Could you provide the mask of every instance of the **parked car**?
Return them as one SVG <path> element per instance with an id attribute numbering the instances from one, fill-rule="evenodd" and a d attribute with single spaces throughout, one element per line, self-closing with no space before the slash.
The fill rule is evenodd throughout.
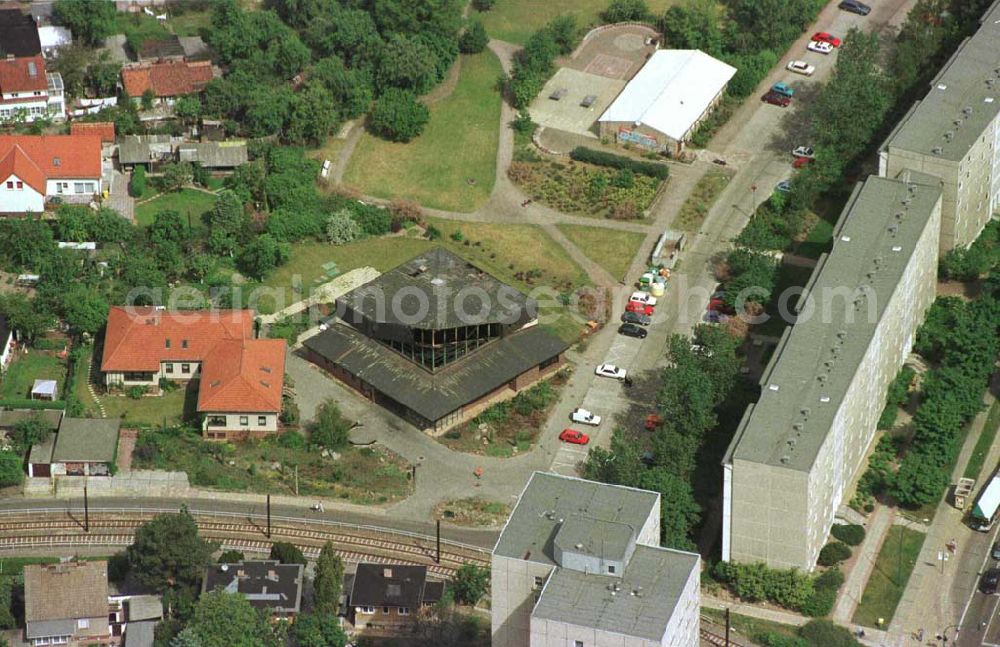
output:
<path id="1" fill-rule="evenodd" d="M 837 6 L 842 10 L 863 16 L 867 16 L 871 10 L 870 6 L 858 0 L 844 0 Z"/>
<path id="2" fill-rule="evenodd" d="M 792 164 L 793 168 L 797 169 L 801 168 L 805 166 L 813 161 L 813 159 L 808 157 L 797 157 Z"/>
<path id="3" fill-rule="evenodd" d="M 815 151 L 813 147 L 807 146 L 797 146 L 792 152 L 793 156 L 798 157 L 815 158 Z"/>
<path id="4" fill-rule="evenodd" d="M 807 46 L 808 50 L 826 55 L 831 53 L 835 49 L 833 45 L 827 42 L 819 41 L 810 41 Z"/>
<path id="5" fill-rule="evenodd" d="M 609 363 L 604 363 L 595 368 L 595 374 L 599 376 L 622 380 L 626 379 L 627 372 L 626 370 Z"/>
<path id="6" fill-rule="evenodd" d="M 636 338 L 642 339 L 647 336 L 647 330 L 634 324 L 630 324 L 626 323 L 621 325 L 618 330 L 619 334 Z"/>
<path id="7" fill-rule="evenodd" d="M 783 108 L 788 106 L 791 102 L 791 99 L 787 96 L 773 91 L 769 91 L 762 96 L 761 100 L 769 104 L 779 106 Z"/>
<path id="8" fill-rule="evenodd" d="M 786 193 L 791 190 L 791 182 L 787 180 L 783 180 L 776 185 L 775 190 L 779 192 Z"/>
<path id="9" fill-rule="evenodd" d="M 633 301 L 630 301 L 626 306 L 626 312 L 631 312 L 644 315 L 650 318 L 653 314 L 654 310 L 653 306 Z"/>
<path id="10" fill-rule="evenodd" d="M 571 419 L 573 422 L 595 426 L 599 425 L 602 420 L 600 416 L 596 415 L 588 410 L 581 408 L 576 408 L 571 414 Z"/>
<path id="11" fill-rule="evenodd" d="M 789 86 L 783 82 L 777 82 L 771 86 L 771 91 L 784 95 L 791 98 L 794 94 L 794 89 Z"/>
<path id="12" fill-rule="evenodd" d="M 657 299 L 647 292 L 637 291 L 632 293 L 628 300 L 631 302 L 637 302 L 653 306 L 657 305 Z"/>
<path id="13" fill-rule="evenodd" d="M 650 325 L 651 321 L 651 316 L 637 312 L 628 311 L 622 314 L 621 319 L 622 323 L 628 323 L 646 326 Z"/>
<path id="14" fill-rule="evenodd" d="M 792 72 L 808 76 L 812 76 L 815 71 L 815 67 L 801 60 L 794 60 L 787 63 L 786 69 Z"/>
<path id="15" fill-rule="evenodd" d="M 559 438 L 561 441 L 573 444 L 584 445 L 588 444 L 589 440 L 589 436 L 582 432 L 570 428 L 566 428 L 559 434 Z"/>
<path id="16" fill-rule="evenodd" d="M 986 571 L 982 576 L 980 580 L 980 590 L 984 593 L 990 595 L 997 593 L 998 587 L 1000 584 L 1000 569 L 993 568 Z"/>
<path id="17" fill-rule="evenodd" d="M 1000 560 L 1000 542 L 995 542 L 992 548 L 991 557 L 994 559 Z"/>
<path id="18" fill-rule="evenodd" d="M 818 32 L 812 35 L 811 40 L 817 42 L 824 42 L 828 43 L 834 47 L 839 47 L 841 44 L 841 39 L 827 32 Z"/>

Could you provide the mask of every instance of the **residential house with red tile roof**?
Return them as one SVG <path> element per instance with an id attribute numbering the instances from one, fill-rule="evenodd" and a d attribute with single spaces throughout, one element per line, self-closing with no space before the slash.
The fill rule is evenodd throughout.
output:
<path id="1" fill-rule="evenodd" d="M 9 54 L 0 60 L 0 122 L 11 121 L 22 117 L 27 123 L 39 118 L 49 118 L 60 120 L 65 119 L 65 101 L 62 77 L 57 73 L 46 73 L 44 58 L 40 55 L 19 57 Z"/>
<path id="2" fill-rule="evenodd" d="M 200 93 L 215 75 L 210 61 L 163 60 L 155 63 L 145 62 L 124 66 L 121 73 L 125 93 L 135 101 L 139 102 L 147 91 L 152 91 L 156 104 L 172 105 L 178 97 Z"/>
<path id="3" fill-rule="evenodd" d="M 30 212 L 41 213 L 47 201 L 56 196 L 66 202 L 88 202 L 102 192 L 102 158 L 101 137 L 94 135 L 65 135 L 43 136 L 0 135 L 0 213 L 17 214 Z"/>
<path id="4" fill-rule="evenodd" d="M 137 385 L 158 389 L 160 379 L 184 382 L 199 380 L 197 411 L 202 418 L 202 432 L 208 439 L 231 440 L 265 436 L 278 430 L 278 417 L 281 411 L 285 358 L 285 340 L 253 339 L 253 318 L 250 310 L 168 311 L 159 307 L 116 307 L 111 308 L 107 324 L 101 367 L 107 387 L 125 389 Z"/>
<path id="5" fill-rule="evenodd" d="M 99 136 L 104 144 L 114 144 L 116 137 L 115 124 L 112 122 L 89 122 L 75 121 L 70 124 L 70 135 L 88 135 Z"/>

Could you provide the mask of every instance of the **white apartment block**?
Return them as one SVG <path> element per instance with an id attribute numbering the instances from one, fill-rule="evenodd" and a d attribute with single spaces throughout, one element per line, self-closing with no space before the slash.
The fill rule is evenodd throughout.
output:
<path id="1" fill-rule="evenodd" d="M 660 493 L 538 472 L 534 473 L 523 491 L 495 547 L 491 561 L 492 645 L 496 647 L 661 647 L 699 644 L 700 555 L 660 548 Z"/>
<path id="2" fill-rule="evenodd" d="M 798 322 L 787 328 L 761 380 L 761 397 L 747 409 L 724 460 L 723 560 L 766 563 L 771 566 L 812 570 L 845 493 L 858 474 L 874 436 L 888 388 L 912 347 L 915 333 L 934 297 L 942 210 L 940 183 L 936 178 L 908 172 L 899 180 L 872 176 L 856 188 L 835 229 L 832 252 L 822 257 L 795 309 Z"/>
<path id="3" fill-rule="evenodd" d="M 879 155 L 879 175 L 886 177 L 897 177 L 906 170 L 914 170 L 940 178 L 942 185 L 942 229 L 940 239 L 941 252 L 971 244 L 1000 205 L 1000 64 L 1000 0 L 982 16 L 980 29 L 962 44 L 935 78 L 927 95 L 913 106 L 884 143 Z"/>

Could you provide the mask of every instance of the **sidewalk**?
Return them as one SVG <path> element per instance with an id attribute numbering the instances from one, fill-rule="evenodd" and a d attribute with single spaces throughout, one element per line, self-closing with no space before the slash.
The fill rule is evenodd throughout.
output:
<path id="1" fill-rule="evenodd" d="M 856 561 L 840 591 L 833 613 L 833 621 L 850 626 L 855 611 L 872 572 L 887 531 L 893 524 L 895 510 L 881 504 L 873 513 L 867 526 L 865 539 L 858 549 Z"/>

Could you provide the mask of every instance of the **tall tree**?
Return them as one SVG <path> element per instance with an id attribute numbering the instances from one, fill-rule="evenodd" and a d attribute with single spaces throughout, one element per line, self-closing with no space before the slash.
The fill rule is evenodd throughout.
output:
<path id="1" fill-rule="evenodd" d="M 339 602 L 344 572 L 344 563 L 336 553 L 332 542 L 327 541 L 323 546 L 316 564 L 314 582 L 314 605 L 317 611 L 324 613 L 336 613 L 339 608 Z"/>
<path id="2" fill-rule="evenodd" d="M 452 581 L 452 587 L 456 601 L 464 604 L 475 605 L 488 593 L 490 584 L 490 574 L 487 568 L 467 563 L 458 568 Z"/>
<path id="3" fill-rule="evenodd" d="M 190 633 L 196 640 L 199 647 L 275 647 L 279 644 L 263 612 L 254 609 L 243 595 L 216 590 L 201 595 L 195 605 L 193 615 L 187 627 L 182 633 Z"/>
<path id="4" fill-rule="evenodd" d="M 660 26 L 669 47 L 680 49 L 699 49 L 717 58 L 722 54 L 723 44 L 723 36 L 720 26 L 720 15 L 719 6 L 715 0 L 687 0 L 682 4 L 672 5 L 663 16 L 660 22 Z"/>
<path id="5" fill-rule="evenodd" d="M 306 559 L 301 550 L 296 546 L 288 542 L 273 542 L 271 549 L 269 559 L 278 561 L 282 564 L 306 564 Z"/>
<path id="6" fill-rule="evenodd" d="M 178 514 L 161 514 L 137 528 L 133 543 L 126 551 L 131 572 L 139 585 L 160 592 L 176 587 L 194 589 L 200 584 L 205 567 L 210 564 L 213 546 L 199 537 L 196 523 L 185 507 Z"/>
<path id="7" fill-rule="evenodd" d="M 250 221 L 244 210 L 243 205 L 232 191 L 224 190 L 218 194 L 215 205 L 203 217 L 209 228 L 208 246 L 209 250 L 218 255 L 232 255 L 243 242 L 248 238 Z"/>
<path id="8" fill-rule="evenodd" d="M 336 613 L 311 613 L 298 616 L 293 627 L 292 636 L 295 647 L 344 647 L 347 641 L 347 637 L 341 628 Z"/>
<path id="9" fill-rule="evenodd" d="M 53 17 L 56 23 L 68 27 L 72 33 L 74 37 L 91 46 L 101 45 L 104 39 L 114 33 L 117 26 L 117 13 L 114 2 L 110 0 L 89 0 L 85 2 L 78 0 L 58 0 L 53 7 Z"/>

